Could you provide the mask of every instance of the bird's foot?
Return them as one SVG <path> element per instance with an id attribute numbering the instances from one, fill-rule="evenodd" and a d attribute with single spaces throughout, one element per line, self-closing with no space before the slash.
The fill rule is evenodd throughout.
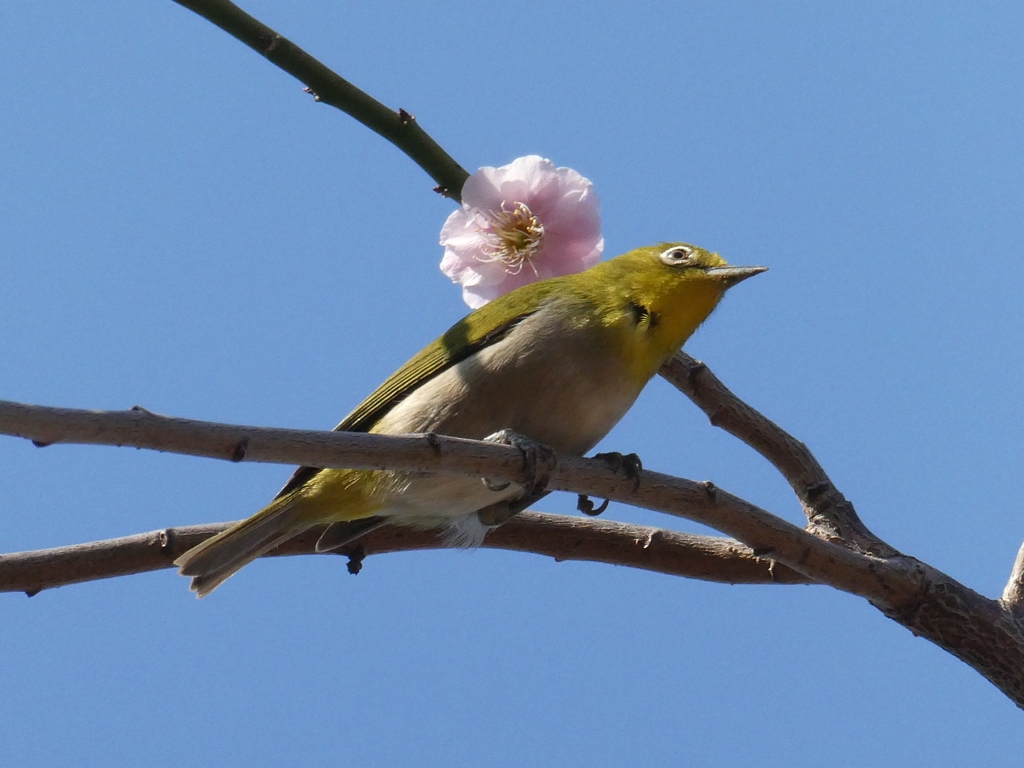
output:
<path id="1" fill-rule="evenodd" d="M 640 473 L 642 469 L 642 462 L 636 453 L 624 455 L 618 452 L 597 453 L 593 458 L 600 460 L 609 465 L 615 473 L 622 470 L 628 479 L 633 479 L 633 491 L 637 490 L 640 483 Z M 578 494 L 577 509 L 584 514 L 590 516 L 597 516 L 603 513 L 609 505 L 609 499 L 605 499 L 597 507 L 587 494 Z"/>
<path id="2" fill-rule="evenodd" d="M 633 480 L 633 492 L 639 488 L 642 468 L 642 463 L 638 455 L 634 453 L 624 454 L 618 452 L 596 453 L 593 458 L 603 461 L 616 473 L 623 471 L 627 479 Z"/>
<path id="3" fill-rule="evenodd" d="M 584 514 L 590 516 L 597 516 L 603 513 L 609 506 L 609 499 L 604 499 L 601 504 L 596 507 L 587 494 L 578 494 L 577 509 Z"/>
<path id="4" fill-rule="evenodd" d="M 556 465 L 555 452 L 549 447 L 508 429 L 504 429 L 485 437 L 485 441 L 514 446 L 519 449 L 523 457 L 523 469 L 526 480 L 524 487 L 524 497 L 534 497 L 542 493 L 550 478 L 550 474 Z M 509 482 L 495 482 L 487 478 L 483 478 L 484 486 L 493 491 L 503 490 L 509 486 Z"/>

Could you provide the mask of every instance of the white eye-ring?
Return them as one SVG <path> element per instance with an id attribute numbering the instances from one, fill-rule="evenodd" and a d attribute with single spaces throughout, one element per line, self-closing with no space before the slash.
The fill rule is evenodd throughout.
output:
<path id="1" fill-rule="evenodd" d="M 672 266 L 686 266 L 696 262 L 696 255 L 691 248 L 684 246 L 674 246 L 662 252 L 659 256 L 660 260 L 667 265 Z"/>

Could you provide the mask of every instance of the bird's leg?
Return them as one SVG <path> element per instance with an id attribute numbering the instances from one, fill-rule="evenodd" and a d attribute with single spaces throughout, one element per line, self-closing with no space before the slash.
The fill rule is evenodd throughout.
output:
<path id="1" fill-rule="evenodd" d="M 551 448 L 509 429 L 504 429 L 485 437 L 485 441 L 514 446 L 520 450 L 523 456 L 523 468 L 526 479 L 524 486 L 524 497 L 531 497 L 543 491 L 549 480 L 551 472 L 556 465 L 555 453 Z M 504 490 L 510 483 L 496 483 L 484 477 L 482 482 L 492 491 Z"/>

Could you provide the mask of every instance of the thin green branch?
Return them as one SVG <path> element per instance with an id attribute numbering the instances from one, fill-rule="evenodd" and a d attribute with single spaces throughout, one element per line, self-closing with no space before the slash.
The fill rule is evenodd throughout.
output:
<path id="1" fill-rule="evenodd" d="M 227 0 L 174 0 L 230 34 L 306 85 L 316 99 L 345 112 L 398 147 L 437 182 L 439 193 L 461 202 L 461 189 L 469 174 L 419 126 L 414 116 L 403 110 L 391 110 L 337 74 L 293 43 Z"/>

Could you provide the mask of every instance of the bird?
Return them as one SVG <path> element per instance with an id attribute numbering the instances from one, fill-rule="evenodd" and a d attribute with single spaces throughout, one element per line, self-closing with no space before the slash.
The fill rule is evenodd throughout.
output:
<path id="1" fill-rule="evenodd" d="M 546 446 L 557 452 L 581 456 L 592 449 L 626 413 L 649 380 L 711 314 L 729 288 L 767 268 L 731 266 L 716 253 L 678 241 L 638 248 L 578 273 L 536 281 L 506 293 L 470 313 L 402 366 L 341 422 L 335 430 L 387 434 L 432 433 L 471 439 L 494 439 Z M 517 483 L 499 484 L 468 476 L 377 470 L 299 468 L 270 504 L 252 516 L 193 547 L 175 560 L 181 574 L 192 578 L 190 588 L 202 598 L 251 561 L 310 528 L 327 525 L 316 546 L 317 552 L 336 550 L 383 523 L 438 529 L 450 545 L 479 546 L 495 516 L 485 512 L 505 508 L 509 517 L 531 490 Z"/>

